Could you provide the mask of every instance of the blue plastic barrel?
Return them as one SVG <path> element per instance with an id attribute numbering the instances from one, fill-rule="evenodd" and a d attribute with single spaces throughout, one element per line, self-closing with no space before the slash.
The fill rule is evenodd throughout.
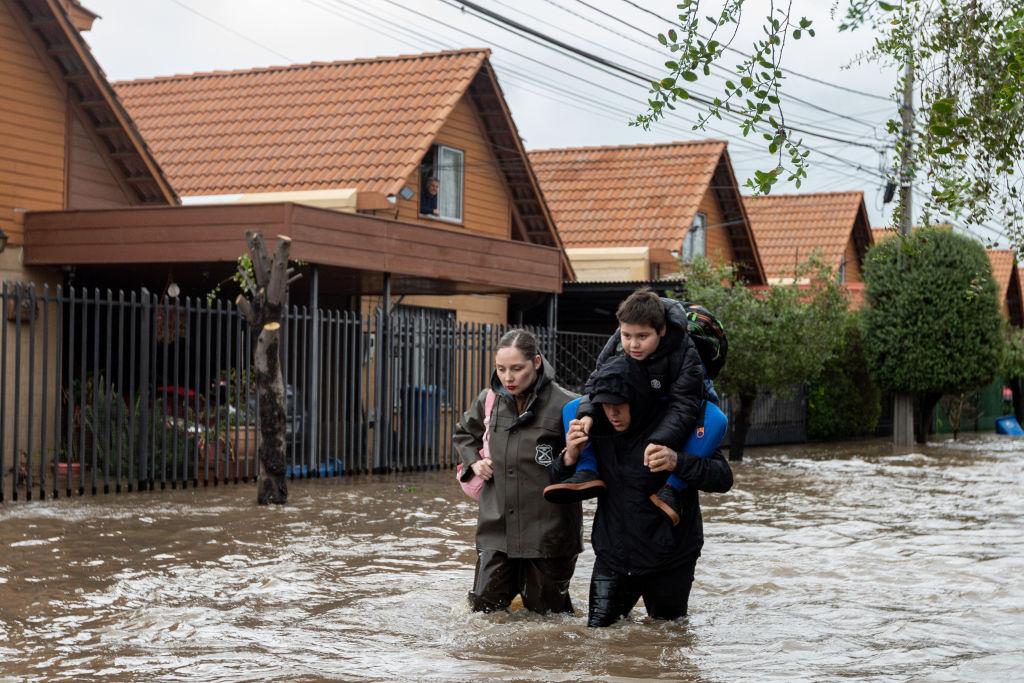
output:
<path id="1" fill-rule="evenodd" d="M 995 427 L 996 433 L 1005 435 L 1016 436 L 1024 436 L 1024 431 L 1014 415 L 1007 415 L 995 419 Z"/>

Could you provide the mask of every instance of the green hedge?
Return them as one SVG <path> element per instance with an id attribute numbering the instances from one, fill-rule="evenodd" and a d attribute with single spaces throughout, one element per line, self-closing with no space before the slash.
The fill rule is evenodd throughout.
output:
<path id="1" fill-rule="evenodd" d="M 843 336 L 839 347 L 818 378 L 808 386 L 808 438 L 815 440 L 832 440 L 873 435 L 880 417 L 881 405 L 881 390 L 869 376 L 863 346 L 859 315 L 851 312 L 844 322 Z"/>

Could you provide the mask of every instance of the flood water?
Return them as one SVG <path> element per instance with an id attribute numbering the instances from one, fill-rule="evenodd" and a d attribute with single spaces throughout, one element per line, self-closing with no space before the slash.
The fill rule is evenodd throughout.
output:
<path id="1" fill-rule="evenodd" d="M 0 680 L 546 680 L 823 681 L 836 680 L 1007 681 L 1024 679 L 1024 444 L 990 435 L 898 456 L 880 442 L 751 449 L 747 461 L 735 467 L 736 486 L 728 495 L 702 495 L 706 540 L 686 620 L 650 623 L 641 609 L 610 629 L 586 629 L 585 616 L 592 550 L 581 556 L 571 590 L 578 616 L 538 617 L 522 610 L 494 615 L 471 614 L 464 599 L 472 578 L 474 509 L 446 472 L 404 477 L 293 483 L 291 504 L 281 509 L 256 507 L 253 486 L 0 505 Z"/>

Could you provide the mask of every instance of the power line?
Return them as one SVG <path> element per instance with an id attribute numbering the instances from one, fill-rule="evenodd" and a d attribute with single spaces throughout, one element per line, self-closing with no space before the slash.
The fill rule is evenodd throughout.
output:
<path id="1" fill-rule="evenodd" d="M 296 61 L 290 57 L 233 29 L 226 25 L 200 12 L 177 0 L 169 0 L 173 3 L 230 33 L 248 42 L 272 53 L 292 63 Z"/>
<path id="2" fill-rule="evenodd" d="M 877 130 L 877 124 L 831 110 L 792 94 L 786 94 L 786 100 L 796 102 L 815 110 L 831 114 L 833 118 L 841 118 Z M 642 28 L 590 4 L 584 0 L 576 0 L 581 4 L 640 33 L 653 39 L 655 37 Z M 737 76 L 734 72 L 714 62 L 711 67 L 732 77 Z M 602 24 L 598 24 L 578 14 L 573 12 L 574 15 L 582 17 L 586 20 L 599 26 L 605 26 Z M 545 0 L 560 7 L 554 0 Z M 612 32 L 619 36 L 623 34 Z M 654 50 L 660 54 L 662 52 Z"/>
<path id="3" fill-rule="evenodd" d="M 655 79 L 651 76 L 640 73 L 630 68 L 569 44 L 467 0 L 439 0 L 453 7 L 461 5 L 477 12 L 479 18 L 512 33 L 520 32 L 520 36 L 550 49 L 554 46 L 563 50 L 565 55 L 579 62 L 590 62 L 604 67 L 603 71 L 623 80 L 635 79 L 638 83 L 649 84 Z M 796 126 L 786 126 L 790 130 L 800 133 L 877 151 L 882 151 L 874 145 L 850 140 Z M 704 105 L 712 105 L 712 101 L 699 94 L 694 94 L 689 98 Z M 739 115 L 728 113 L 726 115 L 735 118 Z M 681 100 L 683 104 L 688 104 L 688 100 Z"/>
<path id="4" fill-rule="evenodd" d="M 422 46 L 416 42 L 412 42 L 392 33 L 381 30 L 380 24 L 374 24 L 360 21 L 347 14 L 341 14 L 330 8 L 319 4 L 310 0 L 303 0 L 308 4 L 322 10 L 328 12 L 362 27 L 377 31 L 386 36 L 409 46 L 417 50 L 422 50 Z M 563 92 L 564 89 L 546 83 L 535 74 L 530 73 L 524 76 L 512 69 L 509 69 L 525 82 L 540 87 L 546 87 L 556 92 Z M 193 12 L 202 18 L 211 22 L 220 28 L 240 37 L 248 41 L 261 46 L 291 61 L 293 61 L 285 55 L 278 53 L 271 48 L 267 47 L 227 26 L 206 17 L 197 12 Z M 620 109 L 606 105 L 596 100 L 587 100 L 588 103 L 597 106 L 603 106 L 609 113 L 604 115 L 607 119 L 612 112 L 628 113 L 625 109 Z M 433 39 L 429 39 L 419 34 L 406 30 L 401 31 L 406 35 L 411 35 L 418 39 L 428 40 L 433 43 L 443 48 L 451 47 L 444 42 Z M 745 145 L 750 149 L 757 152 L 761 151 L 760 147 L 746 142 L 742 140 L 733 140 L 733 145 Z M 865 169 L 859 165 L 849 161 L 833 155 L 825 154 L 839 160 L 846 166 L 852 165 L 858 170 L 864 171 Z M 335 3 L 346 6 L 357 11 L 362 11 L 366 13 L 364 8 L 357 7 L 341 0 L 334 0 Z M 383 20 L 382 24 L 390 26 L 392 29 L 401 30 L 401 24 L 389 23 Z M 570 102 L 565 102 L 561 100 L 557 100 L 574 107 L 578 107 L 580 103 L 578 101 Z M 477 39 L 484 40 L 478 36 L 456 29 Z M 367 13 L 379 21 L 382 21 L 380 16 Z M 510 52 L 531 59 L 525 55 L 509 50 Z M 618 91 L 612 91 L 616 94 L 625 97 L 627 97 Z M 826 162 L 816 162 L 824 166 L 827 166 Z M 545 95 L 549 99 L 555 99 L 550 95 Z M 491 165 L 496 165 L 500 167 L 500 163 L 495 163 Z M 180 4 L 176 0 L 171 1 Z M 550 65 L 542 63 L 550 68 Z M 191 9 L 186 6 L 182 5 L 187 9 Z M 602 115 L 596 111 L 597 115 Z M 530 91 L 538 94 L 536 91 Z M 402 8 L 407 10 L 410 8 Z"/>
<path id="5" fill-rule="evenodd" d="M 632 112 L 623 108 L 615 107 L 599 100 L 576 93 L 569 88 L 561 87 L 547 83 L 550 79 L 537 73 L 526 70 L 521 71 L 505 65 L 502 60 L 495 59 L 496 65 L 500 66 L 500 71 L 515 76 L 508 81 L 522 89 L 554 101 L 601 116 L 606 119 L 621 122 L 628 120 Z M 421 45 L 394 36 L 394 30 L 412 38 L 426 40 L 443 49 L 451 49 L 452 45 L 435 39 L 429 39 L 404 27 L 389 15 L 383 16 L 369 11 L 364 7 L 357 6 L 343 0 L 326 0 L 375 19 L 377 23 L 359 21 L 348 14 L 343 14 L 309 0 L 302 1 L 345 20 L 354 23 L 396 40 L 417 50 L 423 50 Z M 732 141 L 735 146 L 743 146 L 758 152 L 764 152 L 761 148 L 745 141 Z M 693 132 L 669 125 L 668 129 L 690 137 Z M 475 39 L 491 42 L 477 35 L 452 27 L 456 30 Z M 567 91 L 576 97 L 576 101 L 568 101 L 561 98 Z M 539 93 L 532 87 L 537 87 L 549 90 L 550 94 Z M 623 119 L 611 119 L 614 114 L 621 114 Z M 382 25 L 390 27 L 391 33 L 381 29 Z M 508 50 L 513 53 L 531 59 L 523 54 Z M 632 102 L 632 98 L 616 93 Z M 725 132 L 712 130 L 727 136 Z M 598 113 L 595 108 L 604 111 Z"/>

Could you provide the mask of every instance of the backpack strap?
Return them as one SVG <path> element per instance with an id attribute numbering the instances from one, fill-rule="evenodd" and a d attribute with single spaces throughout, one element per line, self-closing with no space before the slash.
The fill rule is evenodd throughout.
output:
<path id="1" fill-rule="evenodd" d="M 488 389 L 485 401 L 484 411 L 485 413 L 484 420 L 485 430 L 482 441 L 483 441 L 482 456 L 486 458 L 490 457 L 489 444 L 492 431 L 493 413 L 496 398 L 496 394 L 492 389 Z"/>

